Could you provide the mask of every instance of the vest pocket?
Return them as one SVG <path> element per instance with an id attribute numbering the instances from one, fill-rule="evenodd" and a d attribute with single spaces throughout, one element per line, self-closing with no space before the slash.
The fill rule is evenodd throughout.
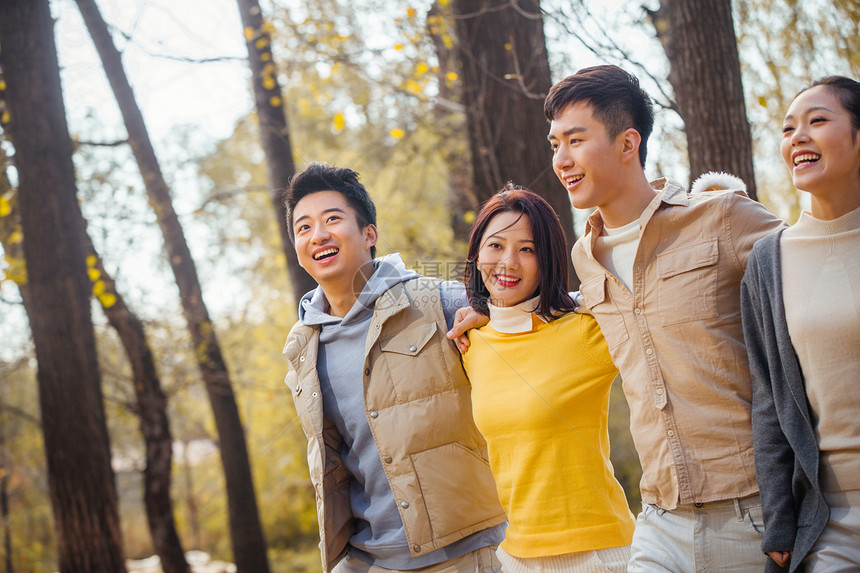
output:
<path id="1" fill-rule="evenodd" d="M 718 279 L 716 265 L 719 259 L 719 239 L 706 239 L 658 254 L 656 259 L 658 310 L 661 327 L 690 321 L 714 318 L 718 316 L 716 299 Z"/>
<path id="2" fill-rule="evenodd" d="M 434 539 L 438 539 L 499 516 L 503 513 L 488 462 L 480 454 L 457 442 L 453 442 L 410 455 L 420 486 Z"/>
<path id="3" fill-rule="evenodd" d="M 379 346 L 381 352 L 378 364 L 374 365 L 374 376 L 378 367 L 389 370 L 384 378 L 391 384 L 392 394 L 398 404 L 434 395 L 442 391 L 452 389 L 451 376 L 446 367 L 446 361 L 439 343 L 435 342 L 438 329 L 436 322 L 429 322 L 418 324 L 397 332 L 394 336 L 380 341 Z M 390 403 L 390 397 L 383 400 L 377 400 L 372 391 L 369 403 L 377 405 Z M 378 380 L 374 385 L 379 386 Z"/>

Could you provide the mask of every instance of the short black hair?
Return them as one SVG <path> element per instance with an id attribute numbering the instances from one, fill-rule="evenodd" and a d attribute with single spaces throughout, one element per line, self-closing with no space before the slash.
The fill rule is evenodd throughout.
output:
<path id="1" fill-rule="evenodd" d="M 602 65 L 582 69 L 552 86 L 544 102 L 544 112 L 547 120 L 551 121 L 569 106 L 577 103 L 584 102 L 591 106 L 594 117 L 604 125 L 609 135 L 613 139 L 626 129 L 633 128 L 638 132 L 641 138 L 639 149 L 640 163 L 644 169 L 647 155 L 647 143 L 654 126 L 654 114 L 652 101 L 646 92 L 642 90 L 636 77 L 617 66 L 611 65 Z"/>
<path id="2" fill-rule="evenodd" d="M 317 192 L 328 191 L 335 191 L 341 193 L 346 199 L 349 206 L 355 211 L 358 225 L 363 229 L 369 225 L 376 225 L 376 208 L 366 189 L 359 181 L 359 174 L 351 169 L 331 166 L 325 163 L 313 162 L 308 165 L 306 169 L 293 175 L 285 197 L 289 235 L 291 240 L 295 245 L 295 238 L 293 226 L 293 212 L 299 201 L 306 196 Z M 373 245 L 370 251 L 371 257 L 375 258 L 377 246 Z"/>

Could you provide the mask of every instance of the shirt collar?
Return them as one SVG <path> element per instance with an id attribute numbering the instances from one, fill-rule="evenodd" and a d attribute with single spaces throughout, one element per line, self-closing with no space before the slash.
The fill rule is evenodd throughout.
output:
<path id="1" fill-rule="evenodd" d="M 689 199 L 685 188 L 681 185 L 667 178 L 663 177 L 650 182 L 651 187 L 658 193 L 639 218 L 640 222 L 644 224 L 659 207 L 663 203 L 678 206 L 687 206 Z M 602 233 L 604 225 L 602 218 L 598 210 L 596 210 L 588 217 L 585 230 L 585 235 L 592 234 L 592 242 Z"/>

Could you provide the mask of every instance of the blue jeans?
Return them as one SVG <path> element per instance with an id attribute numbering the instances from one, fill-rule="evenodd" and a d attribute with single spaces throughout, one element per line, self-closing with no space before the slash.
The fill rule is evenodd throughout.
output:
<path id="1" fill-rule="evenodd" d="M 638 516 L 632 544 L 629 573 L 674 572 L 680 573 L 731 572 L 763 572 L 768 557 L 761 550 L 762 535 L 764 528 L 760 497 L 755 495 L 746 498 L 720 501 L 701 504 L 686 504 L 669 511 L 643 503 L 643 510 Z"/>

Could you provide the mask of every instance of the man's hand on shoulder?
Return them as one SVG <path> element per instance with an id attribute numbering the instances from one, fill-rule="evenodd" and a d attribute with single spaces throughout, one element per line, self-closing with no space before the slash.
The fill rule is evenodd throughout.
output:
<path id="1" fill-rule="evenodd" d="M 474 328 L 479 328 L 489 323 L 489 318 L 468 306 L 456 310 L 454 325 L 447 334 L 448 338 L 453 340 L 462 355 L 468 350 L 470 343 L 466 332 Z"/>

